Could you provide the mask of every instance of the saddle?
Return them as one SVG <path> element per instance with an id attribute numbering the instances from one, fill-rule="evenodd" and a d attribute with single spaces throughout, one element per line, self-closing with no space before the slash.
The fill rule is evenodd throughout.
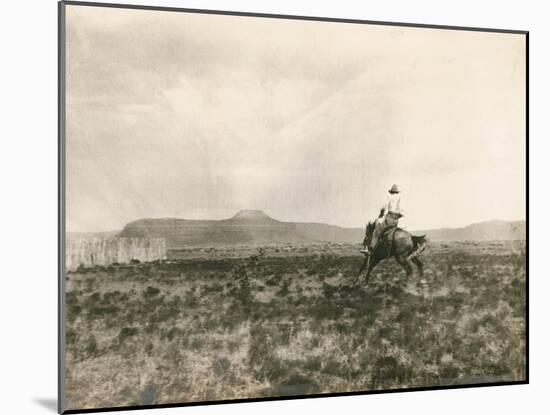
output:
<path id="1" fill-rule="evenodd" d="M 390 227 L 383 232 L 380 236 L 379 240 L 378 241 L 378 247 L 382 246 L 384 249 L 386 253 L 386 257 L 389 257 L 391 254 L 391 250 L 393 242 L 394 235 L 396 231 L 398 228 L 395 226 L 391 227 Z"/>
<path id="2" fill-rule="evenodd" d="M 396 230 L 398 229 L 397 226 L 393 226 L 386 229 L 385 229 L 380 238 L 380 239 L 384 239 L 385 238 L 389 240 L 389 239 L 393 239 L 393 236 Z"/>

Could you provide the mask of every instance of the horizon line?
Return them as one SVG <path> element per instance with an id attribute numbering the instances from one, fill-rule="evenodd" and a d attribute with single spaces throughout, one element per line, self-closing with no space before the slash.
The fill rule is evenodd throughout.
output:
<path id="1" fill-rule="evenodd" d="M 66 230 L 66 234 L 73 233 L 104 233 L 119 232 L 123 230 L 128 224 L 143 220 L 176 220 L 199 221 L 209 221 L 218 222 L 230 220 L 243 211 L 253 211 L 262 213 L 268 218 L 283 223 L 321 224 L 322 225 L 335 226 L 344 229 L 363 229 L 365 225 L 353 226 L 344 226 L 332 223 L 317 221 L 285 221 L 276 219 L 265 213 L 265 211 L 261 209 L 240 209 L 234 214 L 228 217 L 219 219 L 203 218 L 198 219 L 196 218 L 191 219 L 182 217 L 169 216 L 145 217 L 126 222 L 122 227 L 117 229 L 95 230 Z M 423 227 L 415 228 L 410 232 L 460 229 L 475 225 L 494 222 L 527 222 L 527 218 L 505 219 L 498 219 L 494 218 L 485 220 L 470 222 L 460 226 L 445 226 Z M 368 219 L 365 224 L 369 221 Z"/>

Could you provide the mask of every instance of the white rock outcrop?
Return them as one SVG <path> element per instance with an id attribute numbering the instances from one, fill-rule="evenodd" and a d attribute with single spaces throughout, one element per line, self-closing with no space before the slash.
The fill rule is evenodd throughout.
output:
<path id="1" fill-rule="evenodd" d="M 132 238 L 115 237 L 111 238 L 84 238 L 80 239 L 68 240 L 66 246 L 66 269 L 69 271 L 74 271 L 80 266 L 108 265 L 115 263 L 129 263 L 133 260 L 138 260 L 141 262 L 147 262 L 166 259 L 166 243 L 164 238 Z"/>

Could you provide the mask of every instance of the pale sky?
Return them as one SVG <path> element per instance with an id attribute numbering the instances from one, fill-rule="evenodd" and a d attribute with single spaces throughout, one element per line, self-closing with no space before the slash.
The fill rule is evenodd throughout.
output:
<path id="1" fill-rule="evenodd" d="M 228 218 L 241 209 L 262 209 L 277 220 L 319 222 L 360 228 L 377 214 L 393 182 L 402 188 L 403 226 L 412 229 L 456 227 L 491 219 L 512 220 L 525 219 L 526 182 L 525 123 L 525 40 L 524 35 L 288 20 L 90 7 L 67 5 L 67 231 L 96 231 L 121 229 L 126 223 L 140 218 L 169 217 L 196 219 Z"/>

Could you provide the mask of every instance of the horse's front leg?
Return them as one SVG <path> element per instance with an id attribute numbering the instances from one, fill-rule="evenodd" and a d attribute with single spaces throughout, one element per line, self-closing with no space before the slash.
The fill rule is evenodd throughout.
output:
<path id="1" fill-rule="evenodd" d="M 369 262 L 365 278 L 364 285 L 367 285 L 370 275 L 375 266 L 380 262 L 380 258 L 376 257 L 371 257 L 371 259 Z"/>
<path id="2" fill-rule="evenodd" d="M 365 259 L 364 259 L 358 272 L 357 277 L 359 278 L 365 269 L 366 269 L 369 262 L 370 254 L 366 254 L 368 255 L 365 255 Z"/>
<path id="3" fill-rule="evenodd" d="M 364 271 L 368 266 L 369 262 L 370 253 L 366 255 L 362 263 L 355 279 L 353 285 L 359 285 L 361 276 Z"/>

